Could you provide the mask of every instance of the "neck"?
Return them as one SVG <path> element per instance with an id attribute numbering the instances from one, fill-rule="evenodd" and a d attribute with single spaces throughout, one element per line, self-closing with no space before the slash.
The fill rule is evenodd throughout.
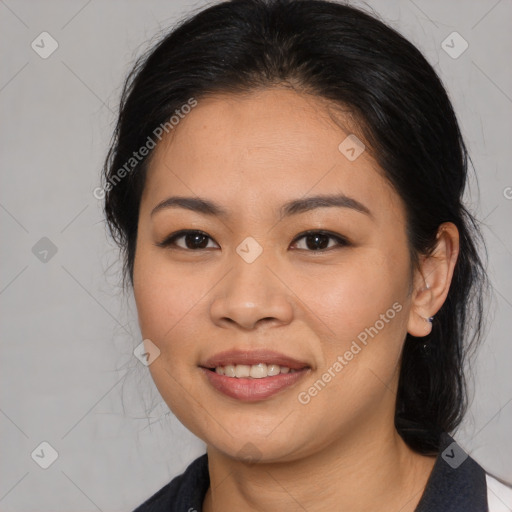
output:
<path id="1" fill-rule="evenodd" d="M 409 448 L 392 426 L 389 430 L 359 429 L 355 435 L 337 440 L 311 455 L 284 462 L 248 464 L 230 457 L 208 445 L 210 485 L 203 504 L 203 512 L 215 512 L 223 510 L 235 510 L 258 511 L 296 508 L 313 512 L 329 510 L 349 510 L 353 512 L 360 512 L 369 510 L 413 512 L 418 504 L 434 464 L 436 458 L 419 455 Z"/>

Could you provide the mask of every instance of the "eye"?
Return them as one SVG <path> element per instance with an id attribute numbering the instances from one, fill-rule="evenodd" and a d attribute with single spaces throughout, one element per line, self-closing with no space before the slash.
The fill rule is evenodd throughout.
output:
<path id="1" fill-rule="evenodd" d="M 209 241 L 214 241 L 206 233 L 195 230 L 182 230 L 172 234 L 163 240 L 163 241 L 156 244 L 159 247 L 170 247 L 174 246 L 186 250 L 199 250 L 218 247 L 218 245 L 213 246 L 209 245 Z"/>
<path id="2" fill-rule="evenodd" d="M 296 248 L 300 250 L 307 250 L 316 252 L 320 252 L 338 247 L 341 247 L 350 245 L 347 239 L 339 235 L 327 231 L 319 230 L 314 231 L 309 231 L 301 234 L 295 238 L 293 244 L 297 246 Z M 304 240 L 304 242 L 298 243 L 299 240 Z M 330 244 L 333 240 L 334 244 Z"/>

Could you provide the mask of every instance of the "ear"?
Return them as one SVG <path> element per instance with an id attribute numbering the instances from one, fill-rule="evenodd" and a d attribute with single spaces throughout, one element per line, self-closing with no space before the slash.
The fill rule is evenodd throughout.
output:
<path id="1" fill-rule="evenodd" d="M 430 256 L 422 256 L 420 260 L 420 268 L 415 270 L 411 306 L 407 329 L 408 333 L 416 337 L 422 337 L 430 334 L 432 327 L 429 318 L 434 316 L 442 306 L 448 294 L 459 251 L 459 233 L 457 228 L 452 222 L 447 222 L 440 225 L 436 237 L 436 247 Z"/>

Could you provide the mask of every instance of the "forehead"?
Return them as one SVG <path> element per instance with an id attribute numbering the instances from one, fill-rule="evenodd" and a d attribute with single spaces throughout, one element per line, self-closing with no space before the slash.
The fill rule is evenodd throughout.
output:
<path id="1" fill-rule="evenodd" d="M 383 175 L 382 171 L 367 150 L 356 156 L 362 148 L 353 144 L 350 119 L 337 113 L 333 120 L 325 100 L 286 89 L 274 88 L 243 95 L 227 95 L 213 96 L 199 101 L 197 106 L 187 114 L 162 142 L 157 146 L 148 171 L 144 194 L 153 204 L 171 194 L 206 196 L 236 208 L 243 208 L 250 204 L 267 205 L 309 195 L 325 193 L 343 193 L 375 207 L 400 208 L 400 200 Z M 344 153 L 347 144 L 352 145 L 357 153 Z"/>

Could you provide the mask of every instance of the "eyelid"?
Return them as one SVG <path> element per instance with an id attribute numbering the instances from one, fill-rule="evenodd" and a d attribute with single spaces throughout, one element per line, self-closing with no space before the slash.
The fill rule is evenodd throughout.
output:
<path id="1" fill-rule="evenodd" d="M 337 233 L 321 229 L 311 229 L 299 233 L 293 240 L 291 244 L 292 245 L 296 244 L 299 240 L 308 236 L 317 234 L 324 235 L 337 241 L 339 246 L 315 251 L 303 249 L 292 249 L 295 250 L 303 250 L 307 252 L 312 252 L 321 253 L 340 247 L 352 245 L 347 238 Z M 199 252 L 206 249 L 188 249 L 180 247 L 174 244 L 175 240 L 189 234 L 199 234 L 208 238 L 218 246 L 217 242 L 208 234 L 202 230 L 192 229 L 183 229 L 175 232 L 166 237 L 160 242 L 155 243 L 156 246 L 165 248 L 172 245 L 176 248 L 192 252 Z"/>
<path id="2" fill-rule="evenodd" d="M 156 242 L 155 245 L 159 247 L 165 248 L 172 245 L 176 248 L 191 252 L 198 252 L 205 249 L 199 249 L 195 250 L 189 249 L 185 249 L 176 245 L 175 240 L 183 236 L 190 234 L 199 234 L 204 236 L 208 238 L 212 241 L 218 246 L 217 242 L 209 235 L 205 232 L 201 230 L 193 229 L 183 229 L 172 233 L 164 238 L 161 242 Z"/>
<path id="3" fill-rule="evenodd" d="M 351 244 L 349 240 L 345 237 L 337 233 L 326 230 L 320 229 L 311 229 L 303 232 L 297 235 L 292 242 L 292 245 L 296 243 L 299 240 L 309 235 L 319 234 L 327 236 L 339 242 L 338 247 L 350 246 Z M 320 253 L 328 251 L 332 249 L 336 249 L 337 247 L 331 247 L 331 248 L 314 251 L 310 250 L 306 252 L 313 252 Z M 293 249 L 296 250 L 305 250 L 303 249 Z"/>

